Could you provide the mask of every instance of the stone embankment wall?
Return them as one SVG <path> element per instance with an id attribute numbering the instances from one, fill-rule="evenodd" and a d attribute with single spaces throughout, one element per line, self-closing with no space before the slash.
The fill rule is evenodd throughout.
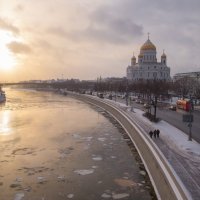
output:
<path id="1" fill-rule="evenodd" d="M 156 192 L 158 199 L 165 200 L 186 200 L 190 198 L 188 198 L 183 186 L 166 160 L 159 150 L 156 146 L 151 144 L 147 137 L 143 134 L 130 118 L 124 112 L 113 105 L 99 99 L 85 95 L 71 94 L 75 97 L 79 99 L 98 106 L 104 109 L 112 115 L 123 127 L 126 131 L 129 136 L 136 147 L 143 161 L 147 171 L 149 174 L 152 183 Z"/>

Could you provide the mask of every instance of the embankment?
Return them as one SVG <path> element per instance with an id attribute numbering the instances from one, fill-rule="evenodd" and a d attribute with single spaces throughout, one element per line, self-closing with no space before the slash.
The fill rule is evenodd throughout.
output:
<path id="1" fill-rule="evenodd" d="M 131 139 L 138 151 L 149 175 L 154 188 L 157 195 L 158 199 L 167 200 L 186 200 L 190 199 L 187 192 L 183 186 L 173 170 L 158 148 L 150 142 L 148 138 L 142 132 L 134 123 L 134 122 L 127 114 L 127 113 L 110 103 L 94 97 L 85 95 L 81 95 L 73 93 L 70 94 L 79 99 L 88 103 L 94 104 L 104 109 L 112 115 L 123 127 Z"/>

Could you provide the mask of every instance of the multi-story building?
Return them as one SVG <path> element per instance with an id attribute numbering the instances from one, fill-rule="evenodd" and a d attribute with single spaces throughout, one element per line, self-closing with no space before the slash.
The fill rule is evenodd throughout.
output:
<path id="1" fill-rule="evenodd" d="M 170 76 L 170 69 L 167 65 L 167 57 L 163 50 L 163 54 L 161 56 L 161 61 L 157 63 L 156 51 L 156 47 L 150 40 L 148 35 L 148 40 L 142 45 L 140 49 L 140 53 L 138 56 L 138 62 L 136 62 L 136 58 L 134 55 L 131 59 L 131 65 L 127 67 L 127 79 L 131 81 L 146 80 L 164 80 L 168 81 L 171 79 Z"/>
<path id="2" fill-rule="evenodd" d="M 192 72 L 178 73 L 173 76 L 173 78 L 175 81 L 185 77 L 190 78 L 194 80 L 200 81 L 200 71 L 196 72 Z"/>

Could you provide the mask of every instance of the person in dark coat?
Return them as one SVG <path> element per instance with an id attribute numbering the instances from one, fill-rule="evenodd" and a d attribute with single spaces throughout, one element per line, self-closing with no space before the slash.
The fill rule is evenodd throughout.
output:
<path id="1" fill-rule="evenodd" d="M 153 134 L 152 130 L 151 132 L 150 130 L 149 134 L 152 139 Z"/>
<path id="2" fill-rule="evenodd" d="M 156 131 L 157 138 L 159 138 L 160 130 L 158 128 Z"/>
<path id="3" fill-rule="evenodd" d="M 154 130 L 153 134 L 155 139 L 157 136 L 157 130 Z"/>

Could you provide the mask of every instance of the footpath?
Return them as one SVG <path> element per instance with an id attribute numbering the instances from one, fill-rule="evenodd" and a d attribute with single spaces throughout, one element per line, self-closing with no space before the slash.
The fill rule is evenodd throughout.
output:
<path id="1" fill-rule="evenodd" d="M 141 131 L 144 134 L 149 138 L 149 131 L 153 131 L 156 129 L 160 129 L 160 134 L 159 138 L 152 136 L 152 141 L 160 150 L 169 163 L 172 168 L 177 176 L 177 178 L 184 185 L 186 192 L 192 197 L 189 199 L 196 200 L 200 200 L 200 144 L 195 141 L 188 141 L 188 137 L 185 133 L 173 126 L 166 122 L 162 120 L 156 123 L 150 121 L 145 117 L 143 115 L 144 112 L 138 109 L 133 109 L 129 106 L 126 106 L 125 104 L 106 99 L 104 100 L 112 104 L 125 112 Z"/>

